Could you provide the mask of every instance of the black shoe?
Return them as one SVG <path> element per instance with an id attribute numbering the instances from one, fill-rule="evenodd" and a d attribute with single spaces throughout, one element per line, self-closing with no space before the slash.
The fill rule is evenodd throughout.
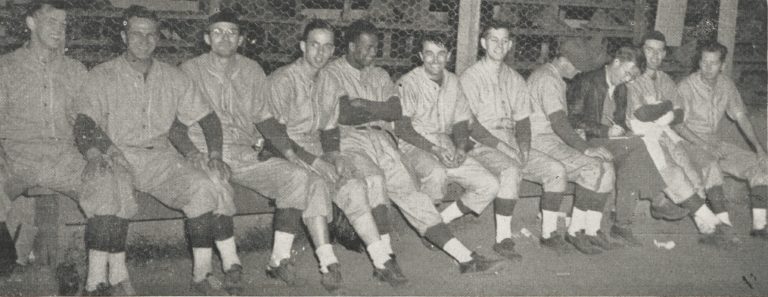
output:
<path id="1" fill-rule="evenodd" d="M 616 249 L 622 247 L 622 245 L 618 243 L 612 242 L 608 239 L 604 232 L 598 231 L 596 236 L 586 235 L 586 237 L 591 244 L 600 248 L 604 250 L 609 250 Z"/>
<path id="2" fill-rule="evenodd" d="M 425 247 L 431 251 L 438 251 L 441 249 L 430 242 L 425 238 L 420 236 L 421 242 Z"/>
<path id="3" fill-rule="evenodd" d="M 328 272 L 322 274 L 321 283 L 326 290 L 330 292 L 334 292 L 338 290 L 342 287 L 343 280 L 340 269 L 340 263 L 333 263 L 327 267 Z"/>
<path id="4" fill-rule="evenodd" d="M 493 244 L 493 250 L 502 256 L 510 260 L 515 261 L 521 261 L 523 256 L 516 252 L 514 248 L 515 244 L 512 238 L 507 238 L 498 243 Z"/>
<path id="5" fill-rule="evenodd" d="M 408 279 L 400 272 L 401 270 L 398 264 L 393 258 L 384 263 L 384 269 L 374 268 L 373 276 L 380 281 L 389 283 L 393 287 L 398 287 L 404 285 L 408 283 Z"/>
<path id="6" fill-rule="evenodd" d="M 503 263 L 503 260 L 497 259 L 489 259 L 474 252 L 471 255 L 472 259 L 469 261 L 463 263 L 459 263 L 459 269 L 461 274 L 467 273 L 471 273 L 490 272 L 500 269 Z"/>
<path id="7" fill-rule="evenodd" d="M 667 199 L 661 199 L 659 203 L 655 204 L 651 204 L 650 212 L 652 217 L 656 219 L 661 219 L 671 221 L 675 221 L 680 220 L 688 216 L 689 210 L 685 208 L 676 205 Z"/>
<path id="8" fill-rule="evenodd" d="M 718 224 L 714 233 L 708 234 L 702 234 L 699 239 L 699 243 L 705 245 L 709 246 L 714 247 L 721 250 L 729 250 L 738 249 L 740 241 L 733 233 L 733 231 L 731 227 L 724 224 Z"/>
<path id="9" fill-rule="evenodd" d="M 266 274 L 271 278 L 275 279 L 279 279 L 283 281 L 290 286 L 295 286 L 298 282 L 298 277 L 297 277 L 294 265 L 290 259 L 284 259 L 280 261 L 280 262 L 278 267 L 273 267 L 270 265 L 267 266 Z"/>
<path id="10" fill-rule="evenodd" d="M 752 237 L 753 237 L 764 240 L 768 240 L 768 227 L 764 227 L 763 229 L 755 229 L 751 230 L 750 235 Z"/>
<path id="11" fill-rule="evenodd" d="M 99 283 L 94 291 L 89 291 L 85 290 L 83 294 L 83 296 L 110 296 L 112 295 L 111 288 L 108 284 L 104 283 Z"/>
<path id="12" fill-rule="evenodd" d="M 229 269 L 224 272 L 224 289 L 231 295 L 241 295 L 242 291 L 242 273 L 243 267 L 239 264 L 235 264 Z"/>
<path id="13" fill-rule="evenodd" d="M 213 274 L 209 273 L 203 281 L 197 282 L 192 282 L 192 289 L 198 293 L 204 296 L 221 296 L 226 294 L 223 288 L 223 283 L 217 278 Z"/>
<path id="14" fill-rule="evenodd" d="M 579 251 L 584 254 L 589 255 L 594 255 L 602 253 L 602 250 L 595 246 L 591 244 L 584 231 L 580 231 L 574 236 L 567 234 L 565 236 L 565 241 L 571 244 Z"/>
<path id="15" fill-rule="evenodd" d="M 75 263 L 67 262 L 69 263 L 63 263 L 58 265 L 56 269 L 56 276 L 59 288 L 58 292 L 60 296 L 74 296 L 78 293 L 80 286 L 80 277 Z"/>
<path id="16" fill-rule="evenodd" d="M 642 244 L 633 234 L 632 228 L 626 227 L 621 227 L 616 225 L 612 225 L 610 232 L 610 236 L 614 238 L 622 239 L 626 244 L 630 246 L 637 247 L 641 246 Z"/>
<path id="17" fill-rule="evenodd" d="M 564 240 L 562 235 L 555 232 L 550 233 L 550 238 L 545 239 L 540 237 L 540 245 L 554 251 L 559 255 L 563 255 L 572 252 L 573 247 Z"/>

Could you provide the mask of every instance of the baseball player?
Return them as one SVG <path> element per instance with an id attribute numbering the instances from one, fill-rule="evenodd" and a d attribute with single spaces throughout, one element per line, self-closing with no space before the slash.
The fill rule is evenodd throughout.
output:
<path id="1" fill-rule="evenodd" d="M 601 146 L 607 149 L 613 157 L 616 174 L 616 220 L 610 231 L 612 237 L 619 238 L 631 246 L 640 246 L 640 242 L 634 235 L 631 228 L 631 219 L 638 197 L 642 194 L 652 197 L 651 210 L 653 216 L 670 220 L 680 219 L 689 214 L 688 210 L 679 207 L 657 194 L 665 189 L 677 190 L 686 187 L 685 175 L 659 174 L 640 135 L 625 134 L 629 130 L 626 117 L 627 103 L 627 83 L 634 79 L 640 72 L 636 64 L 640 53 L 633 47 L 620 47 L 613 55 L 610 61 L 604 67 L 577 74 L 571 81 L 566 92 L 568 107 L 568 118 L 573 128 L 583 130 L 588 142 L 594 146 Z M 679 195 L 687 198 L 691 195 Z"/>
<path id="2" fill-rule="evenodd" d="M 706 181 L 707 197 L 712 205 L 712 209 L 725 225 L 718 225 L 718 229 L 728 229 L 726 225 L 730 225 L 722 189 L 722 175 L 727 174 L 748 180 L 751 190 L 751 202 L 753 225 L 750 235 L 764 239 L 768 239 L 766 228 L 766 207 L 768 203 L 768 166 L 765 149 L 756 136 L 752 125 L 748 118 L 745 106 L 733 81 L 721 72 L 728 48 L 717 42 L 709 42 L 702 45 L 698 50 L 696 57 L 698 70 L 679 83 L 677 88 L 679 95 L 677 104 L 684 109 L 684 122 L 675 127 L 682 137 L 691 142 L 684 145 L 692 160 L 702 171 Z M 717 128 L 725 115 L 734 120 L 756 152 L 752 152 L 739 148 L 733 144 L 723 141 L 717 135 Z M 713 171 L 711 164 L 716 164 Z"/>
<path id="3" fill-rule="evenodd" d="M 500 183 L 494 204 L 496 224 L 496 251 L 510 249 L 515 245 L 512 239 L 511 222 L 515 205 L 519 196 L 519 186 L 523 177 L 542 183 L 544 187 L 544 193 L 542 197 L 542 231 L 541 244 L 560 253 L 568 251 L 568 245 L 563 242 L 562 237 L 553 234 L 556 228 L 559 207 L 567 185 L 565 168 L 557 161 L 536 150 L 530 150 L 531 137 L 530 122 L 531 105 L 529 92 L 523 77 L 503 62 L 512 45 L 508 24 L 493 22 L 486 26 L 481 36 L 481 45 L 485 51 L 484 57 L 462 73 L 460 78 L 462 90 L 477 121 L 476 127 L 473 127 L 473 138 L 481 143 L 469 153 L 474 158 L 498 177 Z"/>
<path id="4" fill-rule="evenodd" d="M 124 13 L 122 37 L 128 49 L 123 55 L 95 67 L 89 73 L 73 110 L 82 125 L 102 132 L 93 137 L 111 143 L 125 155 L 136 189 L 151 194 L 166 205 L 182 211 L 186 217 L 186 229 L 193 253 L 193 288 L 203 294 L 222 294 L 222 289 L 235 289 L 239 287 L 241 268 L 234 243 L 232 217 L 235 211 L 230 191 L 226 191 L 226 183 L 231 171 L 222 158 L 222 133 L 220 120 L 201 96 L 191 80 L 180 69 L 154 59 L 152 55 L 159 38 L 159 20 L 154 13 L 142 6 L 130 6 Z M 203 129 L 208 147 L 208 157 L 193 153 L 183 157 L 173 147 L 184 148 L 183 139 L 169 132 L 174 120 L 188 126 L 198 122 Z M 214 242 L 220 253 L 225 275 L 224 284 L 212 275 L 212 250 Z"/>
<path id="5" fill-rule="evenodd" d="M 578 135 L 567 120 L 566 93 L 566 84 L 563 78 L 571 78 L 579 71 L 575 65 L 582 66 L 586 54 L 582 45 L 572 38 L 560 44 L 559 55 L 550 62 L 539 67 L 529 77 L 527 83 L 531 95 L 533 112 L 530 117 L 532 132 L 532 148 L 559 162 L 558 167 L 565 169 L 564 181 L 573 181 L 576 185 L 574 203 L 570 223 L 565 239 L 576 247 L 581 252 L 587 254 L 599 254 L 603 250 L 610 250 L 619 246 L 609 241 L 605 233 L 600 230 L 605 203 L 613 194 L 615 178 L 611 155 L 604 147 L 590 145 Z M 542 196 L 542 206 L 546 202 Z M 549 211 L 557 211 L 557 207 Z"/>
<path id="6" fill-rule="evenodd" d="M 422 66 L 415 68 L 400 79 L 398 85 L 403 114 L 402 118 L 395 122 L 396 132 L 402 139 L 400 147 L 403 153 L 404 159 L 413 169 L 422 182 L 422 189 L 433 199 L 441 199 L 445 194 L 445 186 L 449 180 L 457 182 L 468 190 L 459 201 L 460 205 L 479 197 L 491 200 L 498 187 L 497 179 L 475 159 L 466 155 L 466 149 L 470 134 L 469 128 L 472 115 L 460 87 L 458 77 L 444 68 L 450 57 L 450 52 L 446 45 L 445 37 L 438 34 L 427 34 L 422 38 L 419 56 L 423 62 Z M 504 246 L 497 244 L 493 248 L 502 255 L 512 260 L 518 260 L 522 257 L 514 250 L 514 246 Z"/>
<path id="7" fill-rule="evenodd" d="M 56 1 L 36 1 L 31 6 L 25 18 L 31 37 L 25 45 L 11 53 L 0 57 L 0 104 L 2 108 L 0 119 L 1 166 L 2 190 L 0 194 L 0 252 L 4 274 L 9 274 L 13 266 L 13 242 L 5 224 L 11 198 L 17 197 L 28 188 L 42 186 L 77 199 L 87 218 L 85 237 L 88 260 L 87 282 L 83 294 L 109 294 L 113 291 L 121 295 L 134 295 L 125 262 L 125 245 L 129 218 L 136 214 L 137 209 L 124 159 L 117 148 L 107 143 L 90 143 L 78 137 L 89 131 L 76 123 L 70 111 L 87 70 L 82 64 L 63 55 L 66 26 L 66 11 Z"/>
<path id="8" fill-rule="evenodd" d="M 322 178 L 308 169 L 306 164 L 300 160 L 288 141 L 285 129 L 272 115 L 265 95 L 267 82 L 266 76 L 257 62 L 236 53 L 244 38 L 240 31 L 238 16 L 233 12 L 226 10 L 210 16 L 203 40 L 211 47 L 209 53 L 201 55 L 182 64 L 181 68 L 191 79 L 221 120 L 223 131 L 223 160 L 232 167 L 232 181 L 257 191 L 265 196 L 276 199 L 273 250 L 267 270 L 269 276 L 279 278 L 289 284 L 295 284 L 297 280 L 290 258 L 292 245 L 295 235 L 300 232 L 302 217 L 317 248 L 316 252 L 324 274 L 321 282 L 328 288 L 336 289 L 340 284 L 341 276 L 337 269 L 338 261 L 329 242 L 326 219 L 329 215 L 329 190 Z M 199 154 L 198 150 L 205 152 L 205 131 L 198 125 L 193 125 L 188 133 L 194 145 L 180 150 L 186 155 Z M 266 139 L 279 150 L 283 158 L 273 157 L 264 160 L 259 155 L 260 138 Z M 179 134 L 183 136 L 187 134 L 185 125 L 176 122 L 172 130 L 180 129 Z M 236 263 L 225 263 L 225 270 Z"/>
<path id="9" fill-rule="evenodd" d="M 685 141 L 672 128 L 683 116 L 683 110 L 674 104 L 680 102 L 674 81 L 665 73 L 659 70 L 666 51 L 665 37 L 661 32 L 653 31 L 646 34 L 642 40 L 642 52 L 645 59 L 645 71 L 628 84 L 628 98 L 627 119 L 628 127 L 636 134 L 643 135 L 642 139 L 657 169 L 665 180 L 677 179 L 681 181 L 676 187 L 667 187 L 664 191 L 669 198 L 678 205 L 689 205 L 691 215 L 701 210 L 698 217 L 694 216 L 698 228 L 705 234 L 712 233 L 714 227 L 720 223 L 730 224 L 724 204 L 723 186 L 713 179 L 722 179 L 716 177 L 717 166 L 715 162 L 707 163 L 708 169 L 704 169 L 707 180 L 704 184 L 684 149 Z M 704 187 L 713 209 L 702 203 Z M 714 210 L 719 221 L 712 216 Z M 712 242 L 710 239 L 702 242 Z"/>
<path id="10" fill-rule="evenodd" d="M 366 180 L 368 195 L 379 230 L 384 238 L 391 231 L 386 205 L 387 197 L 400 207 L 406 218 L 422 236 L 457 259 L 461 273 L 483 271 L 498 267 L 498 261 L 488 259 L 470 251 L 453 236 L 438 214 L 427 195 L 418 191 L 413 177 L 403 164 L 388 122 L 398 120 L 401 116 L 401 108 L 396 88 L 386 71 L 372 65 L 378 42 L 376 27 L 369 22 L 360 20 L 350 24 L 345 35 L 348 47 L 346 55 L 329 63 L 317 73 L 316 89 L 314 102 L 321 110 L 323 127 L 336 133 L 338 141 L 330 144 L 330 152 L 340 147 L 341 154 L 350 157 L 353 176 Z"/>

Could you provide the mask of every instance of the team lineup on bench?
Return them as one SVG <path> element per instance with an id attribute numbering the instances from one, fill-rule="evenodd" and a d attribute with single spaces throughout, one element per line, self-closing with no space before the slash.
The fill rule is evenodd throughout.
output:
<path id="1" fill-rule="evenodd" d="M 729 216 L 723 178 L 727 175 L 746 180 L 751 189 L 752 238 L 767 240 L 766 211 L 768 204 L 768 162 L 734 82 L 721 71 L 728 48 L 714 41 L 703 42 L 696 53 L 695 71 L 678 83 L 659 69 L 666 54 L 666 36 L 655 30 L 644 35 L 639 45 L 619 47 L 604 66 L 588 70 L 588 48 L 581 38 L 564 38 L 552 58 L 525 78 L 504 62 L 513 44 L 510 25 L 492 20 L 481 31 L 482 58 L 458 75 L 446 69 L 453 56 L 447 36 L 430 32 L 416 37 L 421 64 L 395 81 L 374 62 L 379 43 L 376 25 L 361 19 L 343 29 L 344 55 L 334 58 L 337 29 L 324 20 L 309 19 L 298 43 L 302 56 L 268 75 L 256 61 L 237 53 L 245 38 L 237 13 L 223 10 L 209 16 L 203 37 L 210 50 L 175 67 L 152 57 L 159 40 L 159 17 L 143 6 L 131 6 L 123 12 L 121 37 L 127 48 L 123 54 L 88 71 L 81 63 L 63 54 L 67 12 L 55 1 L 34 1 L 25 17 L 31 38 L 14 52 L 0 56 L 0 146 L 0 277 L 8 277 L 16 260 L 15 246 L 6 223 L 12 201 L 31 188 L 45 188 L 75 199 L 85 216 L 85 246 L 88 256 L 84 295 L 137 295 L 126 266 L 128 226 L 140 211 L 135 191 L 147 193 L 165 205 L 182 212 L 192 256 L 191 288 L 204 295 L 238 295 L 243 291 L 244 266 L 266 267 L 266 274 L 291 286 L 299 283 L 291 252 L 296 235 L 306 228 L 318 262 L 321 284 L 328 292 L 344 292 L 343 266 L 335 254 L 331 234 L 339 221 L 349 225 L 350 236 L 370 258 L 374 280 L 399 288 L 409 281 L 392 247 L 391 205 L 396 206 L 427 247 L 455 259 L 461 274 L 494 272 L 521 260 L 513 238 L 512 219 L 524 180 L 541 185 L 540 206 L 541 227 L 540 246 L 559 255 L 578 253 L 593 255 L 640 243 L 633 233 L 632 216 L 638 199 L 649 199 L 653 218 L 673 221 L 690 218 L 699 232 L 699 244 L 724 250 L 740 245 Z M 237 213 L 232 183 L 254 191 L 274 201 L 273 244 L 268 263 L 241 263 L 236 247 L 233 216 Z M 490 207 L 495 221 L 494 255 L 481 254 L 464 244 L 447 225 L 468 214 L 480 214 Z M 716 129 L 726 115 L 735 121 L 754 150 L 745 150 L 718 137 Z M 557 230 L 562 203 L 567 194 L 574 197 L 564 230 Z M 615 200 L 615 214 L 609 231 L 600 229 L 607 202 Z M 451 182 L 464 188 L 460 196 L 439 210 Z M 219 251 L 221 267 L 213 267 L 214 248 Z M 221 268 L 222 279 L 212 273 Z"/>

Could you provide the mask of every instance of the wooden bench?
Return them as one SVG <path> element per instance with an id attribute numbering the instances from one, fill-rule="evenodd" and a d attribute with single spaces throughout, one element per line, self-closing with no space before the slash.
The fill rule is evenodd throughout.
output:
<path id="1" fill-rule="evenodd" d="M 34 251 L 40 263 L 51 265 L 58 264 L 61 259 L 61 251 L 66 249 L 72 236 L 71 230 L 67 230 L 69 226 L 85 225 L 86 221 L 85 217 L 75 201 L 70 198 L 44 188 L 37 187 L 27 190 L 26 196 L 35 198 L 35 225 L 39 228 Z M 183 213 L 169 208 L 148 194 L 141 192 L 136 192 L 139 206 L 138 214 L 130 221 L 135 222 L 173 220 L 183 219 Z M 238 210 L 237 216 L 269 214 L 274 213 L 274 205 L 272 201 L 254 191 L 235 184 L 235 203 Z M 537 184 L 524 181 L 521 188 L 521 198 L 536 198 L 542 194 L 542 188 Z M 444 202 L 455 201 L 464 190 L 456 184 L 450 184 Z M 569 193 L 572 193 L 573 187 L 569 186 Z"/>

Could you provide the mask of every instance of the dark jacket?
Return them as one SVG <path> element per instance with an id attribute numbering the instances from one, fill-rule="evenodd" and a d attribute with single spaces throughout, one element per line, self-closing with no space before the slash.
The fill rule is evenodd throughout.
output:
<path id="1" fill-rule="evenodd" d="M 568 86 L 567 91 L 568 119 L 574 129 L 583 129 L 588 139 L 593 138 L 604 138 L 608 137 L 609 126 L 601 124 L 602 115 L 604 102 L 608 88 L 606 77 L 605 66 L 591 71 L 582 73 L 574 77 Z M 627 88 L 623 83 L 614 89 L 613 100 L 614 98 L 616 108 L 613 114 L 613 119 L 617 125 L 621 126 L 624 130 L 629 131 L 626 122 L 627 94 Z"/>

